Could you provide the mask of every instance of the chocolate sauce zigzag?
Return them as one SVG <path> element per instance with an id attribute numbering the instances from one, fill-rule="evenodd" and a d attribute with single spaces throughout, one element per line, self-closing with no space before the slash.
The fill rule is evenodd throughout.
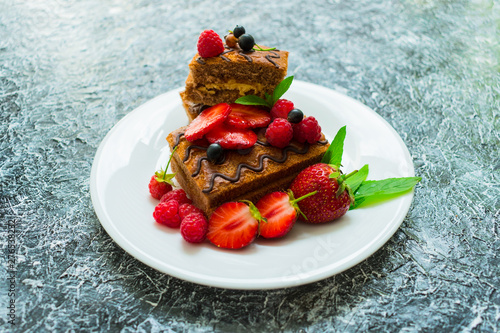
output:
<path id="1" fill-rule="evenodd" d="M 226 46 L 226 50 L 220 54 L 218 56 L 222 59 L 228 62 L 232 61 L 228 58 L 224 56 L 226 54 L 232 52 L 236 52 L 241 56 L 245 58 L 248 62 L 252 62 L 254 60 L 244 51 L 242 51 L 234 48 L 230 48 Z M 278 59 L 281 58 L 279 54 L 271 50 L 272 51 L 255 51 L 251 50 L 253 51 L 248 51 L 248 53 L 257 52 L 268 52 L 271 54 L 266 55 L 265 58 L 276 67 L 279 68 L 279 65 L 274 61 L 270 58 Z M 199 64 L 203 65 L 207 64 L 206 63 L 202 57 L 198 57 L 196 60 Z M 278 51 L 280 50 L 276 50 L 274 51 Z"/>
<path id="2" fill-rule="evenodd" d="M 214 173 L 211 177 L 209 183 L 209 187 L 201 191 L 204 193 L 208 193 L 212 191 L 214 186 L 214 182 L 216 177 L 220 177 L 231 182 L 237 182 L 241 177 L 241 172 L 242 168 L 246 168 L 255 172 L 259 172 L 263 171 L 264 166 L 263 162 L 265 158 L 269 159 L 277 163 L 281 163 L 285 162 L 288 158 L 288 154 L 290 151 L 294 152 L 298 154 L 303 154 L 307 153 L 309 149 L 309 145 L 305 144 L 303 148 L 300 150 L 295 147 L 290 145 L 286 147 L 282 150 L 282 158 L 276 158 L 267 154 L 264 154 L 259 157 L 259 166 L 255 167 L 245 163 L 240 163 L 237 168 L 236 175 L 233 177 L 229 176 L 219 173 Z M 257 143 L 262 143 L 261 141 Z"/>
<path id="3" fill-rule="evenodd" d="M 261 155 L 259 158 L 259 164 L 257 167 L 244 163 L 240 163 L 237 168 L 236 175 L 232 177 L 221 173 L 214 173 L 210 179 L 208 188 L 202 190 L 202 192 L 207 193 L 211 192 L 214 186 L 215 178 L 218 177 L 222 178 L 231 182 L 237 182 L 241 177 L 241 169 L 246 168 L 255 172 L 262 172 L 264 167 L 263 163 L 265 158 L 269 159 L 277 163 L 284 163 L 288 158 L 290 151 L 299 154 L 304 154 L 308 152 L 309 148 L 309 144 L 306 143 L 300 151 L 297 147 L 290 145 L 283 149 L 281 158 L 277 158 L 266 154 Z M 209 159 L 206 157 L 201 157 L 197 162 L 197 166 L 195 172 L 190 176 L 194 177 L 198 176 L 201 171 L 203 161 Z M 197 149 L 206 150 L 208 148 L 194 145 L 187 147 L 186 155 L 182 161 L 185 162 L 189 159 L 191 149 Z M 180 133 L 176 136 L 176 140 L 174 144 L 174 148 L 180 143 L 180 139 L 185 133 Z M 257 140 L 257 144 L 264 146 L 270 146 L 270 144 L 261 140 Z M 323 145 L 329 142 L 326 140 L 322 140 L 317 142 Z M 225 157 L 220 163 L 224 162 L 226 158 Z"/>

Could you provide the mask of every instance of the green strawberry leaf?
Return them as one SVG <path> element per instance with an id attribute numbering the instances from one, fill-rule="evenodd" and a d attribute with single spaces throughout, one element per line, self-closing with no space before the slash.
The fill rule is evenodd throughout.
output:
<path id="1" fill-rule="evenodd" d="M 421 179 L 421 177 L 404 177 L 400 178 L 390 178 L 382 180 L 375 180 L 363 181 L 355 192 L 355 199 L 386 195 L 394 194 L 403 192 L 409 190 L 415 186 Z"/>
<path id="2" fill-rule="evenodd" d="M 344 127 L 340 128 L 331 144 L 325 153 L 321 161 L 322 163 L 331 164 L 336 166 L 340 166 L 341 164 L 343 152 L 344 142 L 346 135 L 346 126 L 342 126 Z"/>
<path id="3" fill-rule="evenodd" d="M 367 177 L 369 172 L 369 167 L 366 163 L 363 167 L 358 170 L 358 172 L 353 175 L 345 180 L 347 184 L 348 185 L 349 185 L 353 193 L 357 192 L 356 191 L 362 183 L 362 182 L 366 180 Z"/>
<path id="4" fill-rule="evenodd" d="M 260 105 L 269 107 L 269 105 L 267 101 L 266 100 L 254 95 L 246 95 L 248 96 L 243 96 L 239 98 L 235 101 L 235 103 L 245 105 Z"/>
<path id="5" fill-rule="evenodd" d="M 276 87 L 273 92 L 272 99 L 273 97 L 273 105 L 275 104 L 277 100 L 281 98 L 291 85 L 294 77 L 293 76 L 289 76 L 281 81 Z"/>

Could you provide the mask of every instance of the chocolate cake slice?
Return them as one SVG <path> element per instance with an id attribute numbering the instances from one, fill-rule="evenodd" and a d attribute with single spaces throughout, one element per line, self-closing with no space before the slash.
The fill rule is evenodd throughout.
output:
<path id="1" fill-rule="evenodd" d="M 171 151 L 176 147 L 171 163 L 172 169 L 176 174 L 176 179 L 193 201 L 195 205 L 209 215 L 220 205 L 225 202 L 245 199 L 255 202 L 267 193 L 280 190 L 285 190 L 300 171 L 313 164 L 320 162 L 329 145 L 323 136 L 316 144 L 300 143 L 293 141 L 283 149 L 274 147 L 268 144 L 264 135 L 264 130 L 258 131 L 258 141 L 253 147 L 245 150 L 225 150 L 223 159 L 218 163 L 214 163 L 208 160 L 206 152 L 209 143 L 204 141 L 190 142 L 183 137 L 186 127 L 182 127 L 169 134 L 167 138 Z"/>
<path id="2" fill-rule="evenodd" d="M 189 64 L 189 72 L 186 82 L 185 90 L 180 94 L 187 114 L 190 121 L 196 117 L 204 106 L 211 106 L 221 103 L 231 103 L 241 96 L 254 95 L 264 98 L 265 93 L 271 94 L 278 83 L 282 81 L 286 75 L 288 64 L 288 52 L 279 50 L 263 51 L 243 51 L 237 46 L 233 48 L 226 47 L 225 51 L 216 57 L 203 58 L 196 54 Z M 262 45 L 263 50 L 268 48 Z"/>

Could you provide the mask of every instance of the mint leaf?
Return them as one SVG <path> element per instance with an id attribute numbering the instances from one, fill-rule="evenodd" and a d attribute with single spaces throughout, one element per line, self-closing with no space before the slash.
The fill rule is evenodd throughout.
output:
<path id="1" fill-rule="evenodd" d="M 243 96 L 239 98 L 235 101 L 235 103 L 245 105 L 260 105 L 269 107 L 267 101 L 257 96 L 253 95 L 246 95 L 248 96 Z"/>
<path id="2" fill-rule="evenodd" d="M 272 108 L 274 104 L 273 97 L 266 92 L 265 93 L 265 99 L 267 103 L 267 106 L 270 108 Z"/>
<path id="3" fill-rule="evenodd" d="M 368 164 L 366 164 L 361 168 L 359 169 L 357 173 L 354 174 L 350 177 L 345 180 L 346 184 L 349 185 L 353 193 L 357 192 L 356 191 L 362 183 L 362 182 L 366 180 L 367 176 L 368 176 L 369 170 Z"/>
<path id="4" fill-rule="evenodd" d="M 401 178 L 390 178 L 382 180 L 375 180 L 363 181 L 356 191 L 354 192 L 356 201 L 359 198 L 364 198 L 377 196 L 381 196 L 403 192 L 409 190 L 415 186 L 421 179 L 421 177 L 403 177 Z"/>
<path id="5" fill-rule="evenodd" d="M 331 164 L 340 167 L 343 153 L 344 142 L 346 135 L 346 126 L 342 126 L 344 127 L 340 128 L 331 144 L 325 153 L 321 161 L 322 163 Z"/>
<path id="6" fill-rule="evenodd" d="M 291 85 L 294 77 L 293 76 L 289 76 L 281 81 L 276 87 L 273 92 L 272 99 L 273 97 L 273 105 L 271 105 L 271 107 L 275 104 L 277 100 L 281 98 Z"/>

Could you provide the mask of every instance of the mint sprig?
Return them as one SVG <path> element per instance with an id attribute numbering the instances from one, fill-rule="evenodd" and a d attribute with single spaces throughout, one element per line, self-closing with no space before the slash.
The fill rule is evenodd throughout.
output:
<path id="1" fill-rule="evenodd" d="M 366 164 L 356 172 L 349 177 L 342 179 L 343 183 L 349 187 L 351 192 L 354 197 L 354 202 L 350 209 L 358 208 L 361 203 L 366 204 L 369 202 L 378 202 L 390 199 L 405 193 L 412 189 L 422 178 L 420 177 L 409 177 L 389 178 L 381 180 L 366 180 L 369 172 L 369 166 Z M 330 146 L 325 153 L 321 162 L 335 166 L 338 169 L 341 164 L 344 147 L 344 143 L 346 136 L 346 126 L 342 126 L 337 133 Z M 335 178 L 339 179 L 343 176 L 340 171 L 331 174 L 329 178 Z"/>
<path id="2" fill-rule="evenodd" d="M 290 87 L 293 81 L 293 76 L 289 76 L 281 81 L 274 90 L 272 95 L 265 93 L 265 99 L 254 95 L 243 96 L 237 99 L 234 103 L 245 105 L 256 105 L 265 106 L 269 108 L 272 108 L 278 99 L 282 97 Z"/>

